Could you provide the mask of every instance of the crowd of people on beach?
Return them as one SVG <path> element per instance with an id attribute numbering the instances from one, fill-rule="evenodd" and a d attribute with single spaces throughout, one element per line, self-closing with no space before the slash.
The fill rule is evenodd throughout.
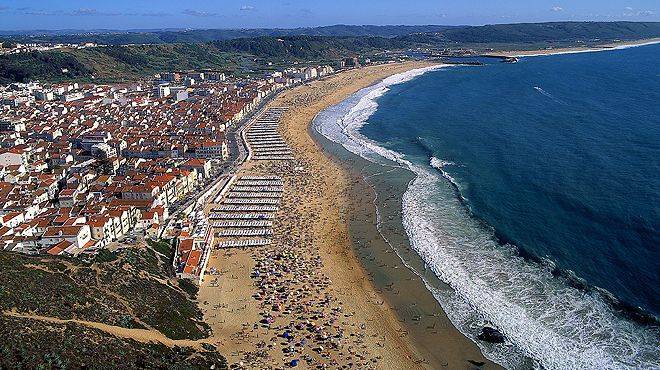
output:
<path id="1" fill-rule="evenodd" d="M 229 272 L 222 267 L 223 259 L 218 259 L 220 269 L 215 278 L 229 280 L 229 286 L 239 289 L 237 284 L 231 282 L 239 272 L 249 274 L 252 288 L 240 305 L 235 304 L 236 298 L 226 302 L 233 307 L 219 306 L 214 310 L 231 310 L 235 318 L 236 310 L 244 312 L 244 317 L 249 317 L 231 337 L 233 352 L 229 354 L 230 368 L 263 368 L 280 369 L 296 367 L 313 368 L 365 369 L 383 367 L 382 349 L 386 347 L 387 341 L 378 325 L 355 312 L 356 307 L 349 306 L 339 298 L 343 294 L 330 279 L 317 240 L 318 222 L 325 222 L 324 216 L 316 213 L 319 205 L 312 202 L 323 197 L 324 172 L 315 170 L 314 157 L 305 154 L 303 147 L 291 146 L 295 159 L 249 161 L 241 168 L 240 176 L 277 176 L 283 180 L 284 190 L 279 209 L 273 219 L 273 232 L 271 245 L 223 250 L 223 258 L 228 258 L 227 253 L 247 254 L 250 268 L 247 272 L 243 268 Z M 283 116 L 301 114 L 297 110 L 312 103 L 316 98 L 313 93 L 290 97 L 290 110 Z M 366 304 L 382 305 L 382 301 L 376 297 L 366 297 Z M 288 127 L 279 127 L 282 138 L 290 141 Z M 224 290 L 218 287 L 214 294 L 222 295 Z"/>
<path id="2" fill-rule="evenodd" d="M 283 368 L 303 365 L 310 368 L 373 368 L 378 362 L 378 357 L 371 357 L 365 343 L 365 324 L 349 323 L 350 312 L 346 312 L 341 302 L 331 294 L 331 280 L 321 272 L 323 263 L 317 251 L 313 249 L 312 230 L 312 221 L 304 219 L 294 209 L 297 201 L 291 193 L 285 194 L 280 211 L 274 223 L 273 243 L 269 246 L 246 249 L 256 263 L 250 275 L 257 291 L 251 297 L 258 302 L 260 310 L 260 321 L 250 325 L 244 325 L 242 333 L 237 333 L 237 339 L 259 337 L 255 350 L 240 354 L 241 360 L 232 365 L 236 368 L 259 368 L 270 367 L 279 361 Z M 306 173 L 304 164 L 298 161 L 275 161 L 267 163 L 263 162 L 252 168 L 253 172 L 282 176 L 288 188 L 305 187 L 308 183 L 310 174 Z"/>

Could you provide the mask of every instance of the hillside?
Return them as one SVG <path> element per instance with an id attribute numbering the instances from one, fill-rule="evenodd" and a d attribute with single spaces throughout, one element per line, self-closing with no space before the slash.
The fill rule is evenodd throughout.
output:
<path id="1" fill-rule="evenodd" d="M 0 344 L 0 368 L 86 368 L 98 364 L 118 368 L 132 368 L 148 366 L 158 368 L 169 368 L 179 366 L 183 368 L 226 368 L 225 360 L 208 345 L 201 345 L 211 330 L 202 320 L 202 314 L 196 303 L 196 290 L 171 278 L 169 261 L 161 252 L 169 253 L 165 244 L 152 243 L 153 247 L 101 253 L 92 261 L 51 257 L 34 257 L 4 252 L 0 253 L 0 331 L 4 336 Z M 155 338 L 156 343 L 150 343 L 144 338 Z"/>
<path id="2" fill-rule="evenodd" d="M 16 81 L 23 82 L 32 80 L 57 81 L 72 79 L 90 81 L 94 78 L 99 81 L 119 81 L 143 78 L 163 71 L 201 69 L 216 69 L 234 73 L 247 73 L 258 67 L 254 59 L 267 60 L 274 63 L 334 60 L 347 56 L 394 48 L 406 48 L 409 43 L 390 38 L 364 37 L 287 36 L 282 38 L 264 37 L 230 40 L 196 44 L 171 44 L 116 46 L 78 49 L 69 49 L 0 56 L 0 85 Z"/>
<path id="3" fill-rule="evenodd" d="M 271 37 L 246 38 L 212 42 L 212 45 L 224 52 L 249 54 L 261 58 L 285 60 L 305 60 L 334 59 L 379 50 L 400 49 L 412 46 L 409 42 L 395 38 L 371 37 L 333 37 L 311 36 L 285 36 L 279 38 Z"/>
<path id="4" fill-rule="evenodd" d="M 250 65 L 250 61 L 243 56 L 236 54 L 223 52 L 211 45 L 203 44 L 198 45 L 192 44 L 168 44 L 164 45 L 152 45 L 118 46 L 67 50 L 65 53 L 73 57 L 87 67 L 98 80 L 126 80 L 142 78 L 146 76 L 151 76 L 156 73 L 173 70 L 214 69 L 233 71 Z"/>
<path id="5" fill-rule="evenodd" d="M 296 36 L 379 37 L 393 37 L 417 33 L 440 32 L 452 28 L 451 26 L 428 25 L 412 26 L 334 25 L 330 26 L 286 29 L 211 29 L 189 30 L 162 30 L 140 31 L 77 31 L 59 32 L 37 31 L 25 35 L 17 34 L 8 34 L 3 37 L 16 42 L 49 42 L 70 43 L 93 42 L 108 45 L 182 43 L 201 43 L 242 38 Z"/>
<path id="6" fill-rule="evenodd" d="M 146 77 L 162 71 L 206 68 L 233 71 L 251 66 L 251 60 L 240 55 L 222 52 L 211 45 L 179 44 L 115 46 L 95 48 L 55 50 L 44 52 L 35 52 L 0 56 L 0 85 L 16 81 L 23 82 L 34 80 L 50 81 L 54 82 L 75 79 L 88 82 L 94 79 L 100 81 L 112 81 L 133 80 Z"/>
<path id="7" fill-rule="evenodd" d="M 621 40 L 633 40 L 660 37 L 660 23 L 618 22 L 556 22 L 550 23 L 510 24 L 453 27 L 437 26 L 335 26 L 296 29 L 160 31 L 136 33 L 132 32 L 76 35 L 53 35 L 48 37 L 61 37 L 70 42 L 86 40 L 112 44 L 137 42 L 139 38 L 148 45 L 113 46 L 79 49 L 68 49 L 0 56 L 0 83 L 35 80 L 56 81 L 75 79 L 86 81 L 121 81 L 147 77 L 166 70 L 216 69 L 234 73 L 253 73 L 267 67 L 269 63 L 284 65 L 291 62 L 328 62 L 347 56 L 366 55 L 388 50 L 404 50 L 418 47 L 431 48 L 470 48 L 477 51 L 538 49 L 550 47 L 565 47 L 595 45 Z M 249 35 L 255 37 L 235 37 Z"/>
<path id="8" fill-rule="evenodd" d="M 448 42 L 471 43 L 499 42 L 504 43 L 552 41 L 582 39 L 638 39 L 660 36 L 660 22 L 549 22 L 543 23 L 501 24 L 478 26 L 458 26 L 424 25 L 415 26 L 395 25 L 382 26 L 366 25 L 336 25 L 319 27 L 284 29 L 211 29 L 189 30 L 79 31 L 36 31 L 25 34 L 7 34 L 0 37 L 15 42 L 49 42 L 70 43 L 93 42 L 106 45 L 183 43 L 201 43 L 246 38 L 296 36 L 359 37 L 379 37 L 390 38 L 421 34 L 434 34 Z"/>
<path id="9" fill-rule="evenodd" d="M 660 37 L 660 22 L 643 23 L 639 22 L 553 22 L 545 23 L 507 24 L 452 28 L 438 33 L 420 35 L 412 35 L 400 38 L 410 41 L 440 43 L 509 43 L 516 44 L 548 42 L 597 41 L 632 40 Z"/>

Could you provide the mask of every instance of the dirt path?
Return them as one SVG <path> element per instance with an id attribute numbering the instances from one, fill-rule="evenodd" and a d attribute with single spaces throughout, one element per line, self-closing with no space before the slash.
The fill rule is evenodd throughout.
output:
<path id="1" fill-rule="evenodd" d="M 167 337 L 155 329 L 141 329 L 127 328 L 95 322 L 73 319 L 61 319 L 53 317 L 43 316 L 31 314 L 21 313 L 14 311 L 4 311 L 3 315 L 12 317 L 36 320 L 49 323 L 60 324 L 74 323 L 103 331 L 114 336 L 126 339 L 130 339 L 144 343 L 160 343 L 170 347 L 178 346 L 181 347 L 192 347 L 200 350 L 203 343 L 211 343 L 210 339 L 194 340 L 174 340 Z"/>

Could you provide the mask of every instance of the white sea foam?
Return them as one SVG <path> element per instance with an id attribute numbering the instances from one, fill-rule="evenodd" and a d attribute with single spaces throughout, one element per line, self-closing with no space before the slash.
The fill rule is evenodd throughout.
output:
<path id="1" fill-rule="evenodd" d="M 458 182 L 445 170 L 445 167 L 451 165 L 455 165 L 455 163 L 454 162 L 442 160 L 435 157 L 431 157 L 430 161 L 430 165 L 440 171 L 443 177 L 445 178 L 458 188 L 459 186 Z"/>
<path id="2" fill-rule="evenodd" d="M 327 138 L 341 144 L 350 151 L 368 160 L 383 164 L 405 167 L 417 174 L 404 194 L 402 205 L 404 226 L 413 248 L 438 277 L 454 289 L 446 293 L 427 285 L 458 329 L 479 344 L 485 355 L 507 367 L 520 367 L 521 354 L 533 359 L 539 367 L 553 369 L 596 368 L 601 369 L 640 368 L 660 368 L 660 355 L 657 351 L 659 335 L 656 328 L 642 327 L 615 315 L 610 306 L 598 295 L 573 288 L 553 276 L 549 267 L 528 262 L 519 256 L 515 247 L 499 245 L 491 230 L 470 216 L 467 210 L 460 204 L 447 180 L 457 183 L 445 169 L 453 163 L 430 157 L 430 167 L 411 162 L 400 153 L 384 148 L 358 132 L 378 107 L 376 100 L 394 84 L 404 82 L 430 70 L 425 69 L 394 76 L 359 92 L 343 102 L 320 113 L 314 120 L 314 127 Z M 507 338 L 507 345 L 489 346 L 474 339 L 479 329 L 486 322 L 494 324 Z"/>

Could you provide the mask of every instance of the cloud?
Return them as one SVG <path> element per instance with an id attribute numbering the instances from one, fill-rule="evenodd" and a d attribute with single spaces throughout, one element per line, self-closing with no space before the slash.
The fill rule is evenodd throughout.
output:
<path id="1" fill-rule="evenodd" d="M 65 15 L 78 16 L 123 16 L 136 15 L 132 13 L 118 12 L 112 12 L 100 11 L 96 9 L 92 8 L 80 8 L 69 12 L 66 12 Z"/>
<path id="2" fill-rule="evenodd" d="M 83 17 L 88 16 L 126 16 L 149 17 L 160 17 L 173 15 L 169 13 L 159 12 L 108 12 L 102 11 L 92 8 L 81 8 L 73 10 L 64 11 L 60 10 L 55 10 L 33 9 L 29 7 L 15 8 L 17 14 L 36 16 L 79 16 Z"/>
<path id="3" fill-rule="evenodd" d="M 642 10 L 644 11 L 640 11 L 636 14 L 639 16 L 651 16 L 656 14 L 656 12 L 651 10 Z"/>
<path id="4" fill-rule="evenodd" d="M 216 13 L 214 13 L 203 11 L 189 9 L 185 9 L 182 13 L 182 14 L 190 16 L 199 17 L 213 17 L 219 15 Z"/>
<path id="5" fill-rule="evenodd" d="M 656 12 L 652 10 L 643 10 L 635 11 L 635 9 L 631 7 L 625 7 L 625 10 L 623 14 L 624 17 L 646 17 L 656 15 Z"/>
<path id="6" fill-rule="evenodd" d="M 251 5 L 242 5 L 240 8 L 241 11 L 250 11 L 255 10 L 255 7 Z"/>
<path id="7" fill-rule="evenodd" d="M 144 13 L 138 13 L 128 14 L 126 15 L 131 15 L 149 17 L 160 17 L 169 16 L 173 15 L 171 13 L 161 12 L 146 12 Z"/>
<path id="8" fill-rule="evenodd" d="M 564 10 L 562 7 L 558 6 L 553 6 L 550 10 L 554 12 L 560 12 Z"/>
<path id="9" fill-rule="evenodd" d="M 74 10 L 70 13 L 73 15 L 89 16 L 92 15 L 97 15 L 101 14 L 98 11 L 98 10 L 90 8 L 81 8 L 79 9 Z"/>
<path id="10" fill-rule="evenodd" d="M 64 15 L 64 13 L 60 11 L 39 10 L 36 10 L 27 8 L 24 10 L 20 11 L 21 14 L 26 15 L 45 16 L 60 15 Z"/>

